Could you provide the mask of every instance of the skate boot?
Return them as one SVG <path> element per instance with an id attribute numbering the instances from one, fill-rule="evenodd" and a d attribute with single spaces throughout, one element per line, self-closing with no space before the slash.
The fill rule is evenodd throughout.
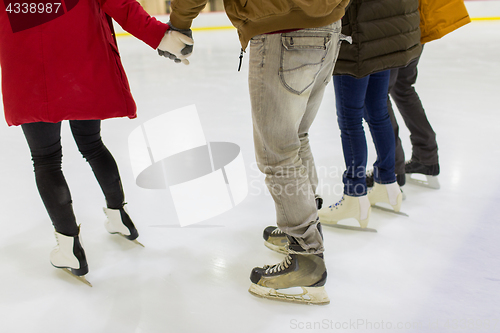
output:
<path id="1" fill-rule="evenodd" d="M 437 177 L 440 172 L 439 164 L 425 165 L 412 159 L 411 159 L 405 163 L 406 180 L 411 183 L 435 189 L 439 189 L 440 185 Z M 412 174 L 420 174 L 425 176 L 425 180 L 418 179 L 412 177 Z"/>
<path id="2" fill-rule="evenodd" d="M 283 301 L 310 304 L 328 304 L 330 301 L 324 287 L 327 277 L 327 272 L 323 257 L 323 254 L 306 254 L 293 237 L 289 237 L 289 253 L 281 263 L 271 266 L 257 267 L 252 270 L 250 278 L 252 283 L 248 291 L 256 296 Z"/>
<path id="3" fill-rule="evenodd" d="M 274 226 L 269 226 L 265 228 L 263 233 L 263 237 L 265 241 L 264 244 L 265 246 L 274 251 L 285 254 L 288 253 L 287 247 L 288 243 L 288 239 L 285 233 L 281 231 L 278 227 Z M 322 207 L 323 199 L 317 194 L 315 198 L 318 211 Z M 317 227 L 323 237 L 321 226 L 318 222 Z"/>
<path id="4" fill-rule="evenodd" d="M 375 229 L 367 228 L 371 212 L 371 206 L 367 195 L 355 197 L 344 194 L 341 200 L 335 204 L 321 209 L 318 213 L 320 221 L 322 224 L 344 229 L 375 232 Z M 348 226 L 342 224 L 338 224 L 338 222 L 349 218 L 353 218 L 357 220 L 361 227 Z"/>
<path id="5" fill-rule="evenodd" d="M 105 215 L 106 213 L 107 219 L 105 222 L 105 227 L 108 232 L 112 234 L 118 234 L 135 243 L 144 247 L 145 246 L 136 240 L 139 235 L 137 230 L 135 226 L 129 216 L 127 211 L 124 206 L 118 209 L 103 208 Z"/>
<path id="6" fill-rule="evenodd" d="M 366 183 L 367 187 L 373 187 L 375 182 L 374 183 L 374 179 L 373 170 L 367 170 L 366 173 Z M 405 174 L 396 174 L 396 176 L 397 182 L 400 187 L 400 188 L 404 186 L 406 182 L 406 179 Z"/>
<path id="7" fill-rule="evenodd" d="M 374 186 L 374 178 L 373 169 L 371 169 L 366 171 L 365 180 L 367 187 L 370 188 Z"/>
<path id="8" fill-rule="evenodd" d="M 263 233 L 263 237 L 265 241 L 264 245 L 270 249 L 277 252 L 286 254 L 287 250 L 288 240 L 285 233 L 281 231 L 278 227 L 272 226 L 268 226 Z"/>
<path id="9" fill-rule="evenodd" d="M 55 234 L 57 245 L 50 254 L 50 262 L 54 267 L 63 269 L 63 270 L 87 285 L 92 286 L 85 278 L 84 275 L 88 273 L 88 267 L 84 250 L 79 235 L 75 236 L 66 236 L 56 231 Z"/>
<path id="10" fill-rule="evenodd" d="M 264 241 L 265 246 L 274 251 L 281 253 L 288 254 L 288 238 L 286 234 L 278 228 L 274 226 L 269 226 L 264 230 L 263 235 Z M 320 223 L 318 221 L 317 226 L 318 230 L 323 238 L 322 228 Z"/>
<path id="11" fill-rule="evenodd" d="M 375 183 L 374 187 L 368 191 L 367 196 L 371 205 L 376 208 L 388 211 L 407 216 L 405 213 L 401 213 L 400 210 L 403 197 L 403 194 L 397 182 L 387 184 L 383 184 Z M 392 206 L 393 210 L 387 209 L 383 207 L 376 205 L 378 203 L 386 203 Z"/>

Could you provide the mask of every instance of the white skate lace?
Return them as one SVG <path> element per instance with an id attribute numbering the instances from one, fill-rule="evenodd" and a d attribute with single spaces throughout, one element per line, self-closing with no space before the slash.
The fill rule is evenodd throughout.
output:
<path id="1" fill-rule="evenodd" d="M 284 259 L 281 263 L 270 266 L 267 265 L 262 268 L 266 269 L 265 273 L 267 274 L 271 274 L 278 273 L 285 270 L 292 264 L 291 260 L 292 260 L 290 255 L 286 256 Z"/>
<path id="2" fill-rule="evenodd" d="M 285 233 L 283 232 L 278 228 L 277 228 L 271 232 L 271 234 L 276 236 L 277 235 L 281 235 Z"/>

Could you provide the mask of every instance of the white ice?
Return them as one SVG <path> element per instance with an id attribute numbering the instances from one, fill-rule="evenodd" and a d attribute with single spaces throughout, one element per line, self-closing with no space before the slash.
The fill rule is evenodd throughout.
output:
<path id="1" fill-rule="evenodd" d="M 381 331 L 438 332 L 498 332 L 500 307 L 500 226 L 500 144 L 499 135 L 500 21 L 472 23 L 426 46 L 419 67 L 419 78 L 416 87 L 437 136 L 441 170 L 439 191 L 407 184 L 404 188 L 407 198 L 401 208 L 409 217 L 374 210 L 369 226 L 379 230 L 376 234 L 324 228 L 328 280 L 326 288 L 332 303 L 326 306 L 309 306 L 284 303 L 257 298 L 248 293 L 250 272 L 253 267 L 280 262 L 283 256 L 272 252 L 263 245 L 262 229 L 275 223 L 274 201 L 265 191 L 264 179 L 255 166 L 248 86 L 248 54 L 245 55 L 241 72 L 237 71 L 240 45 L 234 30 L 195 32 L 195 51 L 189 66 L 172 63 L 133 37 L 121 37 L 119 43 L 123 61 L 138 108 L 138 119 L 114 119 L 103 121 L 102 137 L 119 164 L 129 210 L 139 230 L 145 249 L 104 231 L 104 199 L 89 167 L 77 151 L 66 122 L 63 128 L 64 171 L 72 192 L 75 212 L 79 223 L 90 269 L 87 277 L 94 287 L 90 288 L 50 265 L 49 254 L 55 243 L 52 226 L 36 190 L 28 148 L 20 127 L 0 126 L 1 231 L 0 236 L 0 327 L 2 332 L 232 332 L 377 332 Z M 228 212 L 193 226 L 180 228 L 171 198 L 167 191 L 142 189 L 135 184 L 128 153 L 127 136 L 142 123 L 166 112 L 192 104 L 196 104 L 207 141 L 233 142 L 241 147 L 248 177 L 249 194 L 243 202 Z M 341 197 L 341 175 L 344 165 L 336 116 L 333 87 L 330 82 L 317 118 L 310 132 L 312 147 L 321 178 L 320 192 L 328 205 Z M 412 153 L 407 131 L 400 116 L 401 136 L 407 157 Z M 368 133 L 370 164 L 376 158 Z M 197 209 L 198 202 L 192 201 L 192 209 Z"/>

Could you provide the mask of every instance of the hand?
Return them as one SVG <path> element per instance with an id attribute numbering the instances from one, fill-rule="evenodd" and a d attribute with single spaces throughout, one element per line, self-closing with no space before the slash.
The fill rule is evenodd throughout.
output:
<path id="1" fill-rule="evenodd" d="M 176 31 L 177 31 L 192 39 L 193 38 L 191 29 L 179 29 L 173 26 L 170 21 L 167 24 L 169 25 L 171 30 Z M 185 48 L 181 50 L 181 54 L 186 56 L 187 58 L 193 51 L 193 45 L 191 44 L 192 45 L 187 45 Z"/>
<path id="2" fill-rule="evenodd" d="M 171 26 L 171 27 L 165 34 L 160 43 L 158 47 L 158 53 L 160 56 L 164 56 L 178 63 L 182 62 L 188 66 L 189 62 L 186 58 L 192 54 L 194 42 L 192 38 L 192 33 L 190 29 L 181 30 Z"/>

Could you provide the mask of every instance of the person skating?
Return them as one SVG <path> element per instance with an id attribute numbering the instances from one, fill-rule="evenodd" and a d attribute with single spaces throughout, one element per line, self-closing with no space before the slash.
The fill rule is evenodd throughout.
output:
<path id="1" fill-rule="evenodd" d="M 337 114 L 346 169 L 343 175 L 343 198 L 336 203 L 322 208 L 319 212 L 320 221 L 324 225 L 340 226 L 339 222 L 346 219 L 356 219 L 361 226 L 350 229 L 367 230 L 372 205 L 383 203 L 391 205 L 394 212 L 399 212 L 401 206 L 402 194 L 396 180 L 394 154 L 395 149 L 393 133 L 387 109 L 387 99 L 390 69 L 404 66 L 417 57 L 421 52 L 419 23 L 418 0 L 408 1 L 391 0 L 383 2 L 363 0 L 353 0 L 342 20 L 342 34 L 352 37 L 352 43 L 343 42 L 334 72 L 334 84 Z M 363 125 L 363 117 L 368 123 L 377 153 L 377 159 L 374 165 L 374 188 L 368 192 L 366 184 L 367 145 Z"/>
<path id="2" fill-rule="evenodd" d="M 421 54 L 406 66 L 390 70 L 389 94 L 387 103 L 395 138 L 395 171 L 400 187 L 404 186 L 407 180 L 412 183 L 423 185 L 437 190 L 440 186 L 437 176 L 440 172 L 436 134 L 429 121 L 419 96 L 414 86 L 417 80 L 418 66 Z M 421 38 L 420 42 L 424 45 L 429 42 L 440 38 L 470 22 L 467 10 L 462 0 L 420 0 L 419 5 Z M 399 136 L 399 127 L 394 114 L 390 97 L 393 99 L 410 133 L 410 140 L 412 148 L 411 158 L 405 162 L 405 156 Z M 373 187 L 373 172 L 367 173 L 367 187 Z M 425 180 L 412 177 L 412 174 L 421 174 Z"/>
<path id="3" fill-rule="evenodd" d="M 225 0 L 224 5 L 226 14 L 237 29 L 243 52 L 250 43 L 249 80 L 256 157 L 259 168 L 266 176 L 266 183 L 275 203 L 278 228 L 286 235 L 288 251 L 284 260 L 276 265 L 257 267 L 252 270 L 250 292 L 257 296 L 279 300 L 317 304 L 325 304 L 329 302 L 324 286 L 327 274 L 323 256 L 323 240 L 318 224 L 315 194 L 317 183 L 317 177 L 309 142 L 308 132 L 320 105 L 326 84 L 330 81 L 337 53 L 341 27 L 339 21 L 349 0 L 326 1 L 322 0 L 262 0 L 243 2 Z M 170 21 L 177 29 L 189 30 L 193 20 L 207 4 L 208 0 L 181 1 L 173 0 Z M 295 295 L 289 295 L 279 291 L 290 287 L 302 287 L 303 292 Z"/>
<path id="4" fill-rule="evenodd" d="M 179 32 L 169 30 L 169 26 L 149 16 L 136 0 L 88 0 L 72 1 L 66 0 L 64 6 L 54 7 L 52 3 L 37 7 L 37 13 L 26 14 L 6 7 L 3 2 L 0 6 L 0 62 L 2 70 L 2 90 L 5 118 L 9 126 L 21 126 L 31 151 L 37 188 L 54 227 L 57 245 L 50 255 L 51 265 L 65 270 L 89 284 L 84 277 L 89 270 L 81 239 L 80 229 L 73 211 L 70 191 L 62 172 L 61 121 L 69 120 L 72 133 L 79 150 L 90 165 L 104 194 L 106 205 L 104 209 L 107 219 L 104 226 L 108 232 L 122 235 L 132 241 L 137 240 L 138 232 L 125 207 L 125 200 L 118 168 L 113 157 L 100 139 L 101 120 L 116 117 L 136 118 L 136 108 L 120 58 L 114 34 L 111 17 L 115 19 L 121 26 L 154 49 L 158 48 L 181 60 L 187 58 L 181 52 L 185 44 L 192 42 Z"/>

